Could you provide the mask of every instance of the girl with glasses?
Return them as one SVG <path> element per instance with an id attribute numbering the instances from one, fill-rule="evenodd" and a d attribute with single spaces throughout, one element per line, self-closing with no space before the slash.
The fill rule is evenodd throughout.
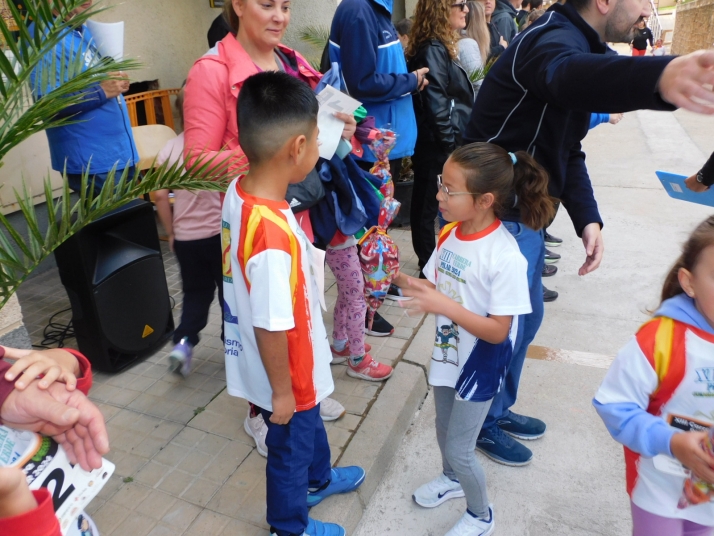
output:
<path id="1" fill-rule="evenodd" d="M 452 498 L 466 497 L 467 510 L 446 536 L 488 536 L 495 529 L 493 508 L 488 499 L 484 472 L 474 452 L 481 427 L 509 366 L 518 329 L 518 316 L 531 312 L 527 273 L 528 265 L 514 237 L 499 219 L 499 214 L 514 206 L 519 209 L 523 224 L 538 230 L 549 222 L 554 213 L 553 203 L 548 193 L 548 177 L 543 168 L 526 152 L 509 153 L 494 144 L 474 143 L 455 150 L 444 165 L 442 174 L 436 176 L 438 208 L 449 223 L 441 231 L 437 245 L 423 271 L 428 281 L 421 281 L 399 274 L 395 281 L 412 300 L 403 303 L 408 307 L 436 315 L 435 338 L 429 375 L 436 409 L 436 434 L 442 457 L 442 472 L 437 478 L 419 487 L 413 494 L 414 501 L 422 507 L 433 508 Z"/>

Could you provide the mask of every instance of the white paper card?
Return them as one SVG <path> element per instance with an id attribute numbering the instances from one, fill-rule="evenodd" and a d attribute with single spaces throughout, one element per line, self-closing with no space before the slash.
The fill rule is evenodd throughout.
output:
<path id="1" fill-rule="evenodd" d="M 318 299 L 322 308 L 326 313 L 327 309 L 325 299 L 325 260 L 326 252 L 310 244 L 309 246 L 311 249 L 310 253 L 311 267 L 311 275 L 315 278 L 318 294 Z"/>
<path id="2" fill-rule="evenodd" d="M 124 54 L 124 22 L 106 23 L 91 20 L 87 20 L 87 24 L 97 49 L 102 57 L 110 57 L 117 61 L 122 61 Z"/>
<path id="3" fill-rule="evenodd" d="M 66 535 L 78 516 L 108 481 L 115 468 L 114 463 L 104 460 L 101 468 L 86 472 L 78 465 L 71 465 L 63 448 L 52 439 L 30 432 L 16 430 L 0 425 L 0 466 L 14 466 L 21 467 L 25 473 L 30 489 L 35 490 L 45 486 L 52 495 L 56 514 L 63 534 Z"/>
<path id="4" fill-rule="evenodd" d="M 345 123 L 334 116 L 334 112 L 341 112 L 350 115 L 362 104 L 360 102 L 330 86 L 327 86 L 316 96 L 319 103 L 318 120 L 318 126 L 319 130 L 318 141 L 320 143 L 319 152 L 321 157 L 329 160 L 334 155 L 339 143 Z"/>

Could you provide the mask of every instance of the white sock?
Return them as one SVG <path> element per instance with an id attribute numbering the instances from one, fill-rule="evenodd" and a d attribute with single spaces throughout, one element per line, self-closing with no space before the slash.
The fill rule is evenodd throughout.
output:
<path id="1" fill-rule="evenodd" d="M 333 347 L 336 351 L 340 352 L 344 350 L 347 344 L 347 339 L 343 340 L 335 339 L 333 341 Z"/>

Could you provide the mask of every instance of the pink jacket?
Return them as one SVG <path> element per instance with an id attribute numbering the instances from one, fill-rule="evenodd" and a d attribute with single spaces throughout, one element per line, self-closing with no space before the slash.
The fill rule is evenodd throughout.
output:
<path id="1" fill-rule="evenodd" d="M 208 159 L 215 158 L 214 165 L 227 160 L 231 160 L 230 171 L 234 176 L 247 169 L 247 160 L 238 143 L 237 110 L 237 98 L 243 82 L 250 76 L 261 71 L 233 35 L 229 34 L 206 54 L 195 62 L 189 73 L 185 89 L 184 112 L 185 156 L 190 167 L 201 154 Z M 280 51 L 297 64 L 300 77 L 314 89 L 321 77 L 300 54 L 280 44 Z"/>

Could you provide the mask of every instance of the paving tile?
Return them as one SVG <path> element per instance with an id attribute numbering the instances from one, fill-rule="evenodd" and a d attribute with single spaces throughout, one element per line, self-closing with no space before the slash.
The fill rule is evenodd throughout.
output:
<path id="1" fill-rule="evenodd" d="M 267 527 L 267 525 L 261 527 L 241 521 L 242 520 L 231 519 L 225 527 L 222 534 L 224 536 L 265 536 Z"/>
<path id="2" fill-rule="evenodd" d="M 144 501 L 151 491 L 150 489 L 137 483 L 132 482 L 124 485 L 120 490 L 115 493 L 111 500 L 112 503 L 121 505 L 131 510 L 136 510 L 139 505 Z"/>
<path id="3" fill-rule="evenodd" d="M 190 475 L 180 471 L 174 470 L 170 472 L 157 484 L 158 488 L 178 498 L 193 482 L 194 478 Z"/>
<path id="4" fill-rule="evenodd" d="M 156 522 L 150 518 L 136 512 L 131 512 L 118 526 L 111 534 L 118 536 L 146 536 L 153 528 Z"/>
<path id="5" fill-rule="evenodd" d="M 171 468 L 161 464 L 152 460 L 145 465 L 136 474 L 134 478 L 137 482 L 142 483 L 153 488 L 155 486 L 170 472 Z"/>
<path id="6" fill-rule="evenodd" d="M 204 510 L 184 534 L 187 536 L 210 536 L 222 533 L 231 518 L 208 510 Z"/>
<path id="7" fill-rule="evenodd" d="M 199 514 L 202 510 L 201 508 L 183 500 L 178 500 L 174 502 L 161 519 L 162 523 L 171 527 L 178 531 L 185 531 Z"/>
<path id="8" fill-rule="evenodd" d="M 187 501 L 200 506 L 205 507 L 221 486 L 220 485 L 210 481 L 201 479 L 197 479 L 182 493 L 181 498 Z"/>
<path id="9" fill-rule="evenodd" d="M 133 515 L 132 511 L 122 506 L 108 502 L 98 509 L 92 517 L 102 534 L 111 534 L 129 515 Z"/>

